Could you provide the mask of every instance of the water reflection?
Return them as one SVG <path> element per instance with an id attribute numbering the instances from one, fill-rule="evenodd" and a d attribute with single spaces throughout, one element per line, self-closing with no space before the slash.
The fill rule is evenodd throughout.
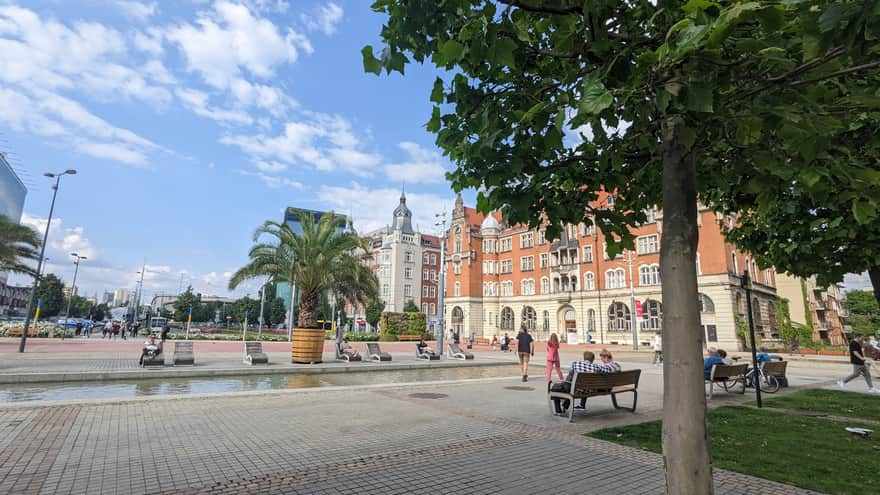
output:
<path id="1" fill-rule="evenodd" d="M 314 374 L 264 375 L 251 375 L 234 377 L 150 379 L 126 382 L 120 381 L 93 382 L 76 384 L 64 383 L 0 385 L 0 402 L 18 402 L 107 398 L 127 398 L 143 396 L 198 394 L 281 389 L 292 389 L 339 386 L 439 381 L 513 376 L 517 374 L 517 366 L 494 366 L 490 367 L 436 368 L 390 371 L 374 371 Z"/>

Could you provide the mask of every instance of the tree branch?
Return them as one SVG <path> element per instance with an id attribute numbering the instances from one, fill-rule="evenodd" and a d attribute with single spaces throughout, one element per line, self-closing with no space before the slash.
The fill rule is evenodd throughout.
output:
<path id="1" fill-rule="evenodd" d="M 580 6 L 562 6 L 538 5 L 522 1 L 523 0 L 498 0 L 500 3 L 516 7 L 529 12 L 564 15 L 577 14 L 582 14 L 584 9 Z"/>
<path id="2" fill-rule="evenodd" d="M 880 61 L 876 61 L 870 63 L 857 66 L 842 70 L 808 79 L 796 81 L 789 83 L 788 86 L 793 87 L 813 83 L 843 75 L 877 67 L 880 67 Z"/>

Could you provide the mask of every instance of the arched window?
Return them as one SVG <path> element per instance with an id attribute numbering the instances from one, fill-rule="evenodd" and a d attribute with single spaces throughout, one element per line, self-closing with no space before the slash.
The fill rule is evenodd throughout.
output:
<path id="1" fill-rule="evenodd" d="M 613 302 L 608 309 L 608 330 L 612 332 L 615 331 L 631 331 L 631 315 L 630 310 L 627 305 L 621 302 Z"/>
<path id="2" fill-rule="evenodd" d="M 545 332 L 549 332 L 550 328 L 550 312 L 545 310 L 543 313 L 543 328 Z"/>
<path id="3" fill-rule="evenodd" d="M 542 294 L 546 294 L 550 292 L 550 288 L 549 279 L 546 277 L 542 277 L 541 280 L 541 292 Z"/>
<path id="4" fill-rule="evenodd" d="M 738 316 L 741 318 L 745 317 L 746 310 L 743 299 L 742 294 L 737 293 L 735 297 L 735 305 Z"/>
<path id="5" fill-rule="evenodd" d="M 572 330 L 572 331 L 576 330 L 577 326 L 576 315 L 575 311 L 572 309 L 567 309 L 564 313 L 564 324 L 566 331 Z"/>
<path id="6" fill-rule="evenodd" d="M 662 307 L 661 303 L 655 300 L 646 300 L 643 305 L 643 312 L 645 319 L 642 323 L 642 328 L 648 330 L 660 330 L 662 321 Z"/>
<path id="7" fill-rule="evenodd" d="M 610 269 L 606 271 L 606 287 L 609 289 L 622 288 L 626 288 L 626 279 L 624 270 L 621 268 L 616 269 Z"/>
<path id="8" fill-rule="evenodd" d="M 459 282 L 455 282 L 454 285 L 454 296 L 458 297 L 459 296 L 461 295 L 461 283 Z"/>
<path id="9" fill-rule="evenodd" d="M 460 253 L 462 249 L 462 240 L 463 236 L 462 234 L 462 230 L 460 226 L 456 226 L 455 231 L 455 238 L 454 236 L 455 248 L 453 252 Z"/>
<path id="10" fill-rule="evenodd" d="M 731 256 L 733 273 L 738 275 L 739 273 L 739 269 L 738 264 L 737 257 L 735 252 L 731 252 Z"/>
<path id="11" fill-rule="evenodd" d="M 643 265 L 639 267 L 640 286 L 659 285 L 660 283 L 660 269 L 658 264 L 654 264 L 650 265 Z"/>
<path id="12" fill-rule="evenodd" d="M 529 306 L 525 306 L 522 311 L 522 322 L 526 327 L 529 331 L 535 331 L 537 322 L 536 319 L 536 314 L 535 309 Z"/>
<path id="13" fill-rule="evenodd" d="M 515 322 L 514 319 L 515 318 L 513 310 L 508 307 L 504 307 L 501 313 L 501 321 L 500 326 L 502 330 L 513 330 Z"/>
<path id="14" fill-rule="evenodd" d="M 595 290 L 595 285 L 594 274 L 590 271 L 584 273 L 584 282 L 583 286 L 584 290 Z"/>
<path id="15" fill-rule="evenodd" d="M 589 309 L 588 312 L 588 318 L 587 327 L 589 331 L 594 332 L 596 329 L 596 314 L 594 309 Z"/>
<path id="16" fill-rule="evenodd" d="M 463 310 L 457 306 L 453 308 L 451 316 L 452 326 L 452 330 L 460 334 L 463 330 L 464 316 Z"/>
<path id="17" fill-rule="evenodd" d="M 763 318 L 762 320 L 760 301 L 755 297 L 752 302 L 752 310 L 755 329 L 758 332 L 764 332 Z"/>
<path id="18" fill-rule="evenodd" d="M 702 293 L 699 293 L 700 311 L 703 313 L 715 313 L 715 307 L 714 303 L 711 298 L 706 295 Z"/>

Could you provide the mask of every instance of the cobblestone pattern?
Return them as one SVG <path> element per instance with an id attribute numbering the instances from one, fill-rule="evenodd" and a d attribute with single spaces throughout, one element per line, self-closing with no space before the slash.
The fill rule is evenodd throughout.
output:
<path id="1" fill-rule="evenodd" d="M 589 491 L 636 494 L 663 492 L 662 462 L 657 455 L 581 436 L 576 425 L 561 424 L 560 429 L 528 425 L 491 414 L 455 409 L 453 401 L 407 398 L 408 392 L 318 391 L 299 394 L 128 402 L 94 405 L 0 409 L 0 493 L 92 494 L 185 493 L 193 494 L 286 493 L 320 494 L 339 493 L 569 493 Z M 717 493 L 768 494 L 807 493 L 783 485 L 716 470 Z"/>

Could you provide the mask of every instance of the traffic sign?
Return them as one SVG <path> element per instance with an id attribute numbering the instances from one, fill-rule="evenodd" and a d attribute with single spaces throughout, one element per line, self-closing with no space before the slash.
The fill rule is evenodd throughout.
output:
<path id="1" fill-rule="evenodd" d="M 358 325 L 365 325 L 366 323 L 365 319 L 361 318 L 357 318 L 356 322 L 357 322 Z"/>
<path id="2" fill-rule="evenodd" d="M 226 320 L 231 320 L 233 319 L 231 315 L 227 315 L 226 318 Z"/>

